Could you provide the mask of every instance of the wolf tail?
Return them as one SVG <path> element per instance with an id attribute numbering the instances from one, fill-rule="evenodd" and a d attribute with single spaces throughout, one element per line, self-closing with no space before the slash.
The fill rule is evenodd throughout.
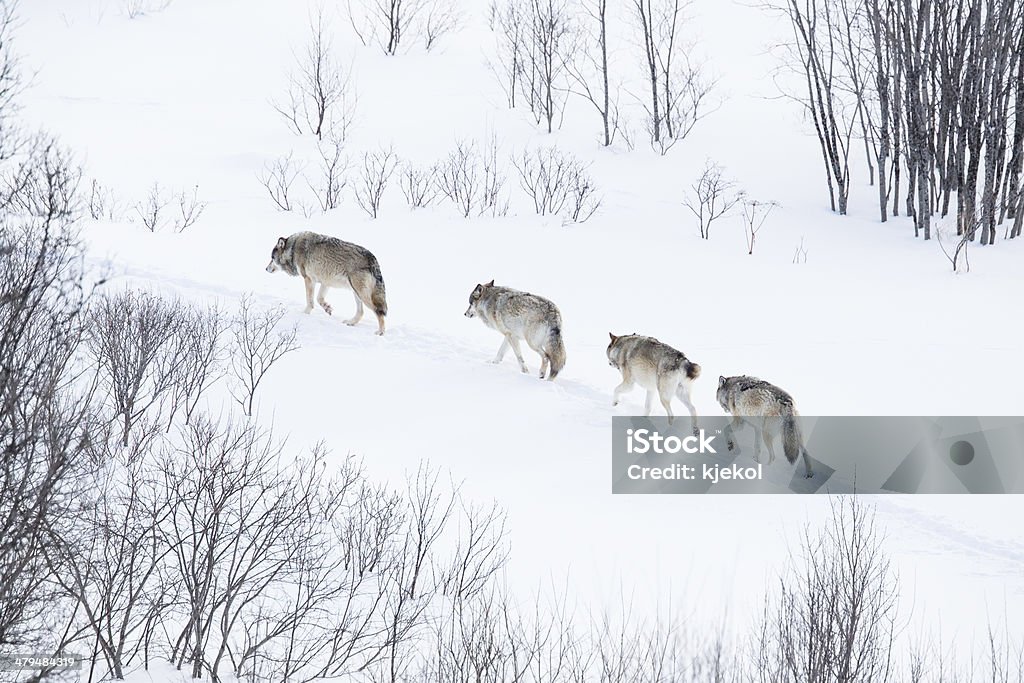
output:
<path id="1" fill-rule="evenodd" d="M 374 280 L 374 285 L 371 294 L 371 301 L 373 305 L 375 313 L 381 316 L 387 316 L 386 290 L 383 278 L 378 261 L 371 255 L 369 263 L 369 271 Z"/>
<path id="2" fill-rule="evenodd" d="M 794 412 L 790 411 L 783 418 L 782 431 L 784 450 L 787 461 L 793 465 L 802 454 L 804 460 L 805 474 L 807 478 L 813 477 L 813 473 L 808 452 L 804 446 L 801 431 Z"/>
<path id="3" fill-rule="evenodd" d="M 696 380 L 700 375 L 702 369 L 700 365 L 692 362 L 687 359 L 684 362 L 686 377 L 690 380 Z"/>
<path id="4" fill-rule="evenodd" d="M 791 411 L 783 417 L 782 434 L 785 457 L 790 464 L 795 463 L 803 448 L 801 431 L 793 413 Z"/>
<path id="5" fill-rule="evenodd" d="M 545 349 L 545 353 L 550 365 L 547 380 L 553 380 L 564 367 L 566 359 L 566 353 L 565 346 L 563 341 L 560 326 L 551 328 Z"/>

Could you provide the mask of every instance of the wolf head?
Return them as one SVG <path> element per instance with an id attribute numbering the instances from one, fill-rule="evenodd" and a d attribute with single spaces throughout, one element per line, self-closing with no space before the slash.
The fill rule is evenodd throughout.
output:
<path id="1" fill-rule="evenodd" d="M 720 375 L 716 394 L 716 398 L 724 411 L 731 414 L 730 381 L 734 378 L 728 378 Z"/>
<path id="2" fill-rule="evenodd" d="M 487 290 L 495 286 L 493 278 L 489 283 L 483 284 L 478 284 L 471 293 L 469 297 L 469 306 L 464 315 L 469 318 L 475 318 L 477 306 Z"/>
<path id="3" fill-rule="evenodd" d="M 621 338 L 610 332 L 609 331 L 610 343 L 607 348 L 606 353 L 610 366 L 618 369 L 619 365 L 616 359 L 616 352 L 615 347 L 617 340 Z"/>
<path id="4" fill-rule="evenodd" d="M 284 237 L 280 237 L 272 251 L 271 259 L 266 268 L 267 273 L 273 273 L 282 269 L 295 275 L 294 266 L 291 262 L 291 255 L 288 246 L 288 239 Z"/>

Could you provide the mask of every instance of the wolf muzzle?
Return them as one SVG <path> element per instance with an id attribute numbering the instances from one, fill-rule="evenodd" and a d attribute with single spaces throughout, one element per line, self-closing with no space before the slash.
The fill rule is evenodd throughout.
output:
<path id="1" fill-rule="evenodd" d="M 471 318 L 475 317 L 475 312 L 472 306 L 470 306 L 466 311 L 464 314 L 466 318 Z"/>
<path id="2" fill-rule="evenodd" d="M 277 264 L 273 261 L 271 261 L 268 265 L 265 270 L 269 273 L 273 273 L 277 271 L 279 269 L 278 268 Z"/>

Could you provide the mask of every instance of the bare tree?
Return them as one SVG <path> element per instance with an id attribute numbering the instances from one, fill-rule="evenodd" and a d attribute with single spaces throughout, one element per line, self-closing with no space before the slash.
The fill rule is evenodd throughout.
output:
<path id="1" fill-rule="evenodd" d="M 537 214 L 542 215 L 556 214 L 574 222 L 583 222 L 590 218 L 600 206 L 600 199 L 596 193 L 597 189 L 587 172 L 587 166 L 574 157 L 562 152 L 554 146 L 524 151 L 519 158 L 513 158 L 513 165 L 517 170 L 522 188 L 532 200 Z"/>
<path id="2" fill-rule="evenodd" d="M 501 165 L 497 138 L 492 134 L 481 152 L 479 145 L 471 141 L 458 141 L 454 150 L 436 166 L 435 180 L 438 192 L 454 203 L 463 217 L 468 217 L 473 214 L 498 216 L 505 215 L 508 210 L 508 199 L 504 190 L 507 177 Z"/>
<path id="3" fill-rule="evenodd" d="M 439 189 L 435 179 L 439 172 L 439 166 L 435 165 L 428 167 L 416 166 L 410 162 L 403 165 L 400 171 L 399 184 L 404 197 L 411 208 L 422 208 L 431 205 L 439 194 Z"/>
<path id="4" fill-rule="evenodd" d="M 295 134 L 309 133 L 322 140 L 326 134 L 342 142 L 346 139 L 354 117 L 357 99 L 352 82 L 351 69 L 344 66 L 336 56 L 330 38 L 330 28 L 325 21 L 322 7 L 315 16 L 310 18 L 310 34 L 309 43 L 301 54 L 296 54 L 296 63 L 290 78 L 289 88 L 285 101 L 271 104 L 284 117 Z"/>
<path id="5" fill-rule="evenodd" d="M 679 141 L 685 139 L 700 120 L 710 113 L 708 99 L 715 84 L 704 72 L 700 65 L 693 63 L 681 32 L 688 0 L 632 0 L 634 16 L 640 30 L 645 78 L 648 88 L 647 100 L 642 100 L 647 114 L 647 128 L 651 144 L 663 155 Z"/>
<path id="6" fill-rule="evenodd" d="M 159 411 L 161 401 L 170 395 L 175 385 L 178 365 L 183 349 L 175 343 L 175 336 L 185 319 L 184 309 L 176 303 L 146 292 L 127 290 L 99 298 L 92 311 L 88 346 L 95 360 L 114 415 L 120 419 L 122 443 L 127 448 L 132 427 L 138 419 L 152 409 Z"/>
<path id="7" fill-rule="evenodd" d="M 87 324 L 84 313 L 91 294 L 83 272 L 83 253 L 75 233 L 54 219 L 17 219 L 0 211 L 0 443 L 4 443 L 0 467 L 0 646 L 13 646 L 22 651 L 42 651 L 58 647 L 62 628 L 55 618 L 62 618 L 63 604 L 52 584 L 44 556 L 55 539 L 52 532 L 63 532 L 78 513 L 88 475 L 95 463 L 90 456 L 90 438 L 102 428 L 93 411 L 94 376 L 78 362 Z"/>
<path id="8" fill-rule="evenodd" d="M 286 312 L 279 307 L 255 311 L 251 296 L 245 295 L 241 300 L 237 314 L 232 322 L 233 344 L 231 354 L 231 368 L 235 383 L 233 394 L 235 400 L 241 407 L 246 416 L 252 416 L 256 392 L 265 376 L 272 366 L 285 355 L 298 348 L 296 327 L 280 330 L 280 324 Z"/>
<path id="9" fill-rule="evenodd" d="M 184 231 L 196 223 L 200 218 L 207 205 L 206 202 L 198 200 L 198 185 L 196 185 L 190 194 L 183 190 L 177 193 L 176 199 L 179 211 L 179 215 L 174 222 L 174 231 L 179 233 Z"/>
<path id="10" fill-rule="evenodd" d="M 452 0 L 348 0 L 347 5 L 348 16 L 353 29 L 363 45 L 377 45 L 386 55 L 394 55 L 408 51 L 418 40 L 427 52 L 436 47 L 440 40 L 457 29 L 462 22 L 462 13 L 457 3 Z"/>
<path id="11" fill-rule="evenodd" d="M 210 387 L 225 375 L 226 350 L 222 338 L 227 326 L 227 319 L 223 312 L 215 306 L 204 308 L 190 306 L 183 313 L 183 317 L 175 331 L 172 343 L 178 347 L 173 356 L 176 360 L 174 371 L 175 375 L 168 404 L 167 429 L 171 429 L 173 421 L 179 410 L 183 413 L 186 423 L 190 422 L 200 400 Z"/>
<path id="12" fill-rule="evenodd" d="M 398 158 L 391 147 L 371 152 L 364 152 L 358 178 L 353 190 L 355 199 L 360 208 L 372 218 L 377 218 L 384 193 L 397 167 Z"/>
<path id="13" fill-rule="evenodd" d="M 16 0 L 0 0 L 0 163 L 8 159 L 20 148 L 20 136 L 15 119 L 19 107 L 17 99 L 25 87 L 25 82 L 20 66 L 20 60 L 12 48 L 13 32 L 16 22 Z"/>
<path id="14" fill-rule="evenodd" d="M 60 145 L 54 137 L 46 134 L 40 134 L 19 142 L 17 155 L 12 160 L 13 166 L 0 173 L 0 210 L 51 220 L 71 222 L 81 217 L 84 209 L 83 199 L 79 191 L 83 171 L 69 150 Z"/>
<path id="15" fill-rule="evenodd" d="M 282 211 L 292 211 L 296 204 L 292 195 L 292 186 L 297 177 L 302 173 L 302 167 L 293 160 L 293 151 L 276 159 L 272 162 L 265 164 L 263 170 L 257 174 L 257 178 L 267 191 L 275 205 Z"/>
<path id="16" fill-rule="evenodd" d="M 729 212 L 744 197 L 744 193 L 735 189 L 735 182 L 727 178 L 722 167 L 709 160 L 706 165 L 699 179 L 691 185 L 691 190 L 684 200 L 684 204 L 698 220 L 701 238 L 709 239 L 711 223 Z"/>
<path id="17" fill-rule="evenodd" d="M 347 183 L 348 159 L 344 154 L 344 145 L 342 141 L 337 139 L 318 142 L 318 150 L 320 158 L 319 169 L 319 177 L 317 183 L 311 182 L 307 177 L 307 184 L 316 196 L 320 208 L 324 212 L 337 208 L 341 204 L 342 193 Z M 287 196 L 286 188 L 283 195 Z"/>
<path id="18" fill-rule="evenodd" d="M 875 682 L 894 680 L 894 643 L 898 628 L 898 581 L 884 550 L 884 532 L 876 528 L 874 511 L 853 495 L 832 500 L 832 516 L 826 528 L 816 533 L 808 528 L 803 535 L 800 554 L 793 557 L 790 574 L 780 581 L 778 596 L 767 610 L 758 648 L 758 667 L 761 681 L 777 680 Z"/>
<path id="19" fill-rule="evenodd" d="M 150 189 L 146 199 L 135 204 L 133 209 L 144 226 L 151 232 L 156 232 L 166 224 L 167 219 L 164 211 L 171 201 L 165 194 L 159 183 L 154 182 Z"/>
<path id="20" fill-rule="evenodd" d="M 601 144 L 606 147 L 612 144 L 620 128 L 618 100 L 618 92 L 612 93 L 610 82 L 609 49 L 607 32 L 609 21 L 608 0 L 590 0 L 583 5 L 583 18 L 580 23 L 577 37 L 576 58 L 567 61 L 567 70 L 572 83 L 571 90 L 592 105 L 600 117 L 602 124 Z"/>
<path id="21" fill-rule="evenodd" d="M 769 215 L 779 204 L 774 201 L 766 201 L 752 200 L 744 197 L 741 202 L 744 220 L 745 232 L 748 249 L 748 254 L 752 255 L 757 234 L 763 226 Z"/>
<path id="22" fill-rule="evenodd" d="M 496 11 L 500 27 L 498 33 L 498 66 L 494 69 L 508 95 L 510 106 L 514 107 L 521 103 L 527 105 L 537 124 L 543 123 L 550 134 L 554 129 L 557 120 L 564 111 L 565 96 L 569 91 L 569 66 L 575 47 L 575 33 L 572 9 L 566 0 L 505 0 L 504 8 Z"/>
<path id="23" fill-rule="evenodd" d="M 771 6 L 789 19 L 793 33 L 793 39 L 783 46 L 785 66 L 797 73 L 803 85 L 791 93 L 783 86 L 783 93 L 801 105 L 813 123 L 825 167 L 827 184 L 832 211 L 846 215 L 849 192 L 849 162 L 852 138 L 857 121 L 858 107 L 857 97 L 844 97 L 843 84 L 852 81 L 841 69 L 846 42 L 842 32 L 841 15 L 837 7 L 837 0 L 787 0 Z"/>

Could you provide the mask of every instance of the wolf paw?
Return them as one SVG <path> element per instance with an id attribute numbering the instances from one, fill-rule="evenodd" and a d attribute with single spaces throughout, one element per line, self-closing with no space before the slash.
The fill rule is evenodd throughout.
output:
<path id="1" fill-rule="evenodd" d="M 727 441 L 727 450 L 732 451 L 736 449 L 735 443 L 731 441 Z"/>
<path id="2" fill-rule="evenodd" d="M 331 305 L 326 303 L 322 303 L 321 305 L 324 310 L 328 315 L 332 315 L 333 309 Z"/>
<path id="3" fill-rule="evenodd" d="M 342 322 L 347 325 L 350 326 L 354 326 L 359 322 L 356 320 L 352 319 L 348 319 Z"/>

